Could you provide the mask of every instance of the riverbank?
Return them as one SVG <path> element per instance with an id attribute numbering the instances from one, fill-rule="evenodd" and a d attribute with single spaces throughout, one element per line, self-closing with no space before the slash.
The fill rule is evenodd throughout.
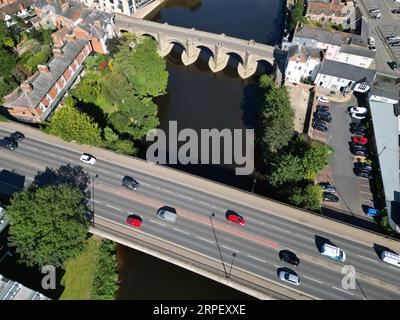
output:
<path id="1" fill-rule="evenodd" d="M 151 3 L 143 7 L 136 10 L 132 15 L 134 18 L 143 19 L 151 13 L 161 5 L 164 1 L 165 0 L 156 0 Z"/>

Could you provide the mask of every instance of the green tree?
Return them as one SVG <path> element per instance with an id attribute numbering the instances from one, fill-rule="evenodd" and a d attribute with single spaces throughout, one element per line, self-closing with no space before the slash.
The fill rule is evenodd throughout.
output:
<path id="1" fill-rule="evenodd" d="M 49 186 L 28 191 L 16 193 L 11 200 L 11 204 L 8 208 L 7 213 L 11 220 L 8 238 L 9 245 L 16 248 L 22 262 L 29 266 L 36 266 L 52 265 L 56 267 L 62 267 L 67 260 L 78 255 L 84 247 L 88 230 L 88 224 L 84 216 L 85 212 L 84 199 L 82 192 L 67 185 L 60 185 L 56 186 Z"/>
<path id="2" fill-rule="evenodd" d="M 303 180 L 305 175 L 303 166 L 302 159 L 296 156 L 288 154 L 290 155 L 284 155 L 276 158 L 275 163 L 271 167 L 271 173 L 267 176 L 267 181 L 274 186 L 277 187 L 286 183 L 291 182 L 297 182 Z"/>
<path id="3" fill-rule="evenodd" d="M 17 86 L 17 84 L 13 78 L 9 76 L 7 78 L 7 76 L 5 77 L 0 77 L 0 98 L 7 95 L 8 94 Z"/>
<path id="4" fill-rule="evenodd" d="M 293 9 L 291 18 L 292 18 L 290 29 L 293 31 L 295 28 L 298 22 L 302 21 L 304 9 L 304 0 L 297 0 Z"/>
<path id="5" fill-rule="evenodd" d="M 49 60 L 51 56 L 49 51 L 46 49 L 44 49 L 36 53 L 29 57 L 25 65 L 26 69 L 32 72 L 37 69 L 37 65 L 44 64 L 46 64 Z"/>
<path id="6" fill-rule="evenodd" d="M 13 54 L 6 50 L 0 47 L 0 76 L 9 76 L 11 73 L 16 64 L 16 58 Z"/>
<path id="7" fill-rule="evenodd" d="M 315 174 L 322 170 L 329 162 L 333 149 L 329 147 L 329 146 L 318 141 L 313 140 L 310 143 L 308 148 L 304 154 L 304 156 L 302 160 L 303 166 L 305 173 L 305 177 L 311 179 L 313 178 Z"/>
<path id="8" fill-rule="evenodd" d="M 14 43 L 13 36 L 10 32 L 4 21 L 1 20 L 0 23 L 0 46 L 6 48 L 12 48 L 14 47 Z"/>
<path id="9" fill-rule="evenodd" d="M 75 141 L 82 144 L 97 145 L 102 145 L 101 130 L 91 117 L 84 113 L 79 112 L 75 107 L 70 105 L 73 104 L 71 96 L 66 98 L 65 106 L 55 112 L 49 125 L 46 129 L 48 133 L 56 135 L 67 141 Z"/>
<path id="10" fill-rule="evenodd" d="M 111 144 L 118 140 L 118 136 L 108 125 L 104 130 L 104 135 L 105 141 Z"/>
<path id="11" fill-rule="evenodd" d="M 78 100 L 82 101 L 86 103 L 96 103 L 97 96 L 101 93 L 103 82 L 101 78 L 97 72 L 87 71 L 85 75 L 81 81 L 78 86 L 70 91 L 72 96 L 74 96 Z"/>
<path id="12" fill-rule="evenodd" d="M 302 208 L 313 211 L 320 211 L 320 205 L 322 198 L 322 192 L 323 194 L 322 188 L 318 185 L 308 184 L 303 188 L 295 187 L 288 198 L 289 203 Z"/>

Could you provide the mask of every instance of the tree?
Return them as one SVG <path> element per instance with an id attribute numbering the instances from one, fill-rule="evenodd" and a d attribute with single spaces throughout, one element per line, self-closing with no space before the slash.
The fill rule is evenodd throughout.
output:
<path id="1" fill-rule="evenodd" d="M 292 193 L 289 195 L 288 199 L 289 203 L 302 208 L 313 211 L 319 211 L 322 198 L 322 192 L 323 194 L 322 188 L 318 185 L 309 184 L 302 188 L 298 187 L 294 188 Z"/>
<path id="2" fill-rule="evenodd" d="M 79 112 L 76 108 L 71 105 L 73 100 L 70 96 L 66 98 L 65 106 L 55 112 L 49 125 L 46 129 L 48 133 L 56 135 L 67 141 L 75 141 L 82 144 L 97 145 L 102 145 L 101 131 L 97 123 L 95 123 L 91 117 L 84 113 Z"/>
<path id="3" fill-rule="evenodd" d="M 14 43 L 13 36 L 10 32 L 4 21 L 1 20 L 0 23 L 0 47 L 7 48 L 12 48 L 14 47 Z"/>
<path id="4" fill-rule="evenodd" d="M 271 171 L 267 178 L 267 181 L 274 186 L 277 187 L 286 183 L 291 182 L 296 182 L 301 181 L 304 177 L 304 170 L 301 158 L 288 154 L 290 155 L 284 155 L 277 158 L 274 162 L 271 167 Z"/>
<path id="5" fill-rule="evenodd" d="M 292 12 L 292 19 L 291 23 L 290 28 L 292 31 L 296 28 L 297 23 L 302 20 L 304 9 L 304 0 L 297 0 Z"/>
<path id="6" fill-rule="evenodd" d="M 104 135 L 105 141 L 111 144 L 118 140 L 118 136 L 108 125 L 104 130 Z"/>
<path id="7" fill-rule="evenodd" d="M 16 57 L 14 57 L 14 55 L 8 51 L 0 47 L 0 76 L 7 76 L 11 74 L 11 71 L 14 67 L 16 63 Z"/>
<path id="8" fill-rule="evenodd" d="M 8 94 L 17 86 L 17 84 L 13 78 L 9 76 L 4 76 L 6 77 L 0 77 L 0 98 L 7 95 Z"/>
<path id="9" fill-rule="evenodd" d="M 71 95 L 75 97 L 78 100 L 82 101 L 86 103 L 95 103 L 98 96 L 101 92 L 103 84 L 103 80 L 99 76 L 97 72 L 87 71 L 85 75 L 77 87 L 71 90 Z"/>
<path id="10" fill-rule="evenodd" d="M 15 193 L 11 200 L 11 204 L 6 211 L 11 220 L 8 238 L 9 245 L 16 248 L 22 262 L 29 266 L 36 266 L 52 265 L 56 267 L 62 267 L 67 260 L 76 256 L 81 252 L 84 247 L 88 230 L 88 224 L 84 216 L 86 209 L 84 205 L 84 196 L 81 191 L 64 184 L 55 186 L 48 186 L 24 192 Z"/>

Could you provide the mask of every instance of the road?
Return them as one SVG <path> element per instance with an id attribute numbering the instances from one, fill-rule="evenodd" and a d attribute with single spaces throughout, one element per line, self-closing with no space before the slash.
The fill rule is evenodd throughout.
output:
<path id="1" fill-rule="evenodd" d="M 212 195 L 189 187 L 184 188 L 174 181 L 173 170 L 170 177 L 155 177 L 149 173 L 144 172 L 98 155 L 94 154 L 97 158 L 96 166 L 81 165 L 93 176 L 98 174 L 95 185 L 95 212 L 97 217 L 104 217 L 124 226 L 127 215 L 134 212 L 143 218 L 142 232 L 210 257 L 219 260 L 217 240 L 220 247 L 222 256 L 228 270 L 231 265 L 234 251 L 236 255 L 232 269 L 240 268 L 288 288 L 298 290 L 308 295 L 321 299 L 400 299 L 400 270 L 382 263 L 372 247 L 353 241 L 341 236 L 304 226 L 273 214 L 266 210 L 257 210 L 238 199 L 222 199 L 216 194 Z M 48 142 L 46 134 L 38 134 L 33 137 L 27 136 L 16 151 L 0 150 L 0 169 L 13 170 L 25 176 L 25 187 L 32 182 L 35 175 L 46 167 L 56 167 L 69 163 L 80 166 L 79 157 L 83 146 L 65 143 L 55 144 Z M 315 235 L 329 239 L 347 253 L 347 261 L 364 277 L 358 277 L 358 287 L 354 290 L 344 290 L 341 285 L 343 274 L 339 273 L 342 265 L 320 255 L 316 245 Z M 295 269 L 301 280 L 301 285 L 296 287 L 278 281 L 277 267 L 289 267 L 279 260 L 278 251 L 284 248 L 289 249 L 297 253 L 301 259 L 300 265 Z M 179 217 L 175 225 L 156 219 L 156 210 L 164 205 L 175 206 Z M 244 228 L 226 223 L 225 212 L 228 207 L 244 215 L 247 221 Z M 121 181 L 124 175 L 134 176 L 142 185 L 137 193 L 121 188 Z M 213 220 L 215 235 L 211 226 L 209 216 L 212 211 L 216 214 Z M 9 134 L 8 129 L 0 128 L 0 138 Z M 132 228 L 131 233 L 137 232 Z"/>

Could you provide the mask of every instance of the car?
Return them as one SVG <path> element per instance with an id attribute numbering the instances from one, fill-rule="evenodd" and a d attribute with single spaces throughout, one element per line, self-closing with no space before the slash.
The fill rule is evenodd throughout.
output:
<path id="1" fill-rule="evenodd" d="M 388 64 L 392 70 L 397 70 L 399 66 L 398 65 L 395 61 L 390 61 L 392 62 L 388 62 Z"/>
<path id="2" fill-rule="evenodd" d="M 80 160 L 82 162 L 93 165 L 96 163 L 96 158 L 93 156 L 89 154 L 85 153 L 81 155 Z"/>
<path id="3" fill-rule="evenodd" d="M 350 145 L 351 149 L 356 150 L 360 150 L 364 151 L 367 150 L 367 146 L 354 143 L 355 142 L 351 142 Z"/>
<path id="4" fill-rule="evenodd" d="M 322 116 L 317 114 L 316 116 L 315 114 L 314 121 L 316 122 L 320 122 L 318 123 L 325 124 L 326 126 L 326 122 L 330 123 L 332 120 L 332 118 L 330 117 Z"/>
<path id="5" fill-rule="evenodd" d="M 278 271 L 278 275 L 279 279 L 283 281 L 291 284 L 298 285 L 300 284 L 300 280 L 297 274 L 293 271 L 289 269 L 285 268 L 279 268 Z"/>
<path id="6" fill-rule="evenodd" d="M 353 142 L 357 144 L 366 145 L 368 143 L 368 139 L 366 137 L 360 136 L 353 136 L 352 139 Z"/>
<path id="7" fill-rule="evenodd" d="M 356 170 L 354 171 L 357 176 L 364 178 L 370 179 L 371 177 L 370 173 L 367 171 L 360 170 Z"/>
<path id="8" fill-rule="evenodd" d="M 279 252 L 279 256 L 280 260 L 293 265 L 297 266 L 299 263 L 300 262 L 298 256 L 297 258 L 296 254 L 288 250 L 282 250 Z"/>
<path id="9" fill-rule="evenodd" d="M 349 108 L 349 112 L 351 113 L 355 113 L 366 114 L 367 112 L 367 108 L 361 107 L 357 107 L 353 106 Z"/>
<path id="10" fill-rule="evenodd" d="M 13 133 L 9 136 L 13 139 L 17 141 L 21 141 L 25 138 L 24 134 L 18 131 L 17 131 Z"/>
<path id="11" fill-rule="evenodd" d="M 395 42 L 391 42 L 390 41 L 389 46 L 398 46 L 400 43 L 400 41 L 396 41 Z"/>
<path id="12" fill-rule="evenodd" d="M 329 110 L 329 106 L 325 105 L 317 105 L 316 108 L 317 111 L 321 110 L 324 111 L 328 112 Z"/>
<path id="13" fill-rule="evenodd" d="M 245 225 L 245 220 L 243 217 L 232 210 L 227 210 L 226 213 L 226 217 L 227 221 L 233 223 L 233 224 L 237 224 L 243 226 Z"/>
<path id="14" fill-rule="evenodd" d="M 371 165 L 367 163 L 357 162 L 355 162 L 354 165 L 355 168 L 359 170 L 368 171 L 372 171 L 373 169 Z"/>
<path id="15" fill-rule="evenodd" d="M 331 117 L 331 113 L 329 111 L 325 111 L 325 110 L 320 109 L 318 110 L 313 114 L 316 115 L 321 115 L 329 117 Z"/>
<path id="16" fill-rule="evenodd" d="M 400 14 L 400 8 L 396 8 L 390 11 L 393 13 L 396 14 Z"/>
<path id="17" fill-rule="evenodd" d="M 324 112 L 318 112 L 314 115 L 314 119 L 319 119 L 330 123 L 332 121 L 332 117 L 326 113 Z"/>
<path id="18" fill-rule="evenodd" d="M 373 37 L 368 37 L 368 44 L 371 45 L 375 46 L 375 41 Z"/>
<path id="19" fill-rule="evenodd" d="M 355 156 L 359 156 L 366 157 L 369 155 L 368 151 L 364 150 L 366 151 L 360 150 L 353 150 L 352 152 Z"/>
<path id="20" fill-rule="evenodd" d="M 335 195 L 331 193 L 325 192 L 323 194 L 323 199 L 324 201 L 333 202 L 338 202 L 339 200 L 339 198 Z"/>
<path id="21" fill-rule="evenodd" d="M 351 128 L 350 130 L 353 135 L 358 136 L 364 136 L 365 134 L 365 132 L 364 131 Z"/>
<path id="22" fill-rule="evenodd" d="M 139 215 L 133 214 L 131 215 L 129 215 L 126 219 L 126 224 L 127 224 L 136 228 L 140 228 L 142 224 L 142 219 Z"/>
<path id="23" fill-rule="evenodd" d="M 364 158 L 362 158 L 358 159 L 358 162 L 361 163 L 365 163 L 371 165 L 372 165 L 372 161 L 368 159 Z"/>
<path id="24" fill-rule="evenodd" d="M 374 217 L 380 216 L 380 211 L 375 208 L 371 207 L 369 207 L 367 212 L 367 216 Z"/>
<path id="25" fill-rule="evenodd" d="M 327 182 L 321 182 L 320 185 L 322 188 L 324 192 L 332 193 L 336 193 L 336 187 L 332 185 Z"/>
<path id="26" fill-rule="evenodd" d="M 400 36 L 398 35 L 390 35 L 392 36 L 387 36 L 386 39 L 388 42 L 400 41 Z"/>
<path id="27" fill-rule="evenodd" d="M 377 50 L 375 45 L 369 45 L 369 50 L 374 51 L 376 51 Z"/>
<path id="28" fill-rule="evenodd" d="M 356 130 L 358 130 L 365 131 L 366 129 L 366 125 L 358 122 L 351 122 L 350 124 L 350 128 L 352 128 Z"/>
<path id="29" fill-rule="evenodd" d="M 133 178 L 129 176 L 124 176 L 122 182 L 122 186 L 126 187 L 126 188 L 137 191 L 140 186 L 140 184 Z"/>
<path id="30" fill-rule="evenodd" d="M 13 142 L 8 141 L 4 139 L 0 139 L 0 147 L 6 148 L 10 150 L 14 150 L 18 147 L 13 140 Z"/>
<path id="31" fill-rule="evenodd" d="M 317 122 L 314 121 L 312 125 L 313 129 L 324 132 L 327 132 L 328 130 L 327 126 L 323 123 Z"/>
<path id="32" fill-rule="evenodd" d="M 320 102 L 327 103 L 329 103 L 329 99 L 327 97 L 320 96 L 316 99 Z"/>
<path id="33" fill-rule="evenodd" d="M 10 137 L 5 137 L 2 139 L 8 142 L 13 143 L 14 143 L 15 146 L 18 147 L 18 142 L 14 139 Z"/>
<path id="34" fill-rule="evenodd" d="M 355 119 L 361 119 L 359 120 L 365 119 L 365 114 L 361 113 L 351 113 L 351 117 Z"/>

